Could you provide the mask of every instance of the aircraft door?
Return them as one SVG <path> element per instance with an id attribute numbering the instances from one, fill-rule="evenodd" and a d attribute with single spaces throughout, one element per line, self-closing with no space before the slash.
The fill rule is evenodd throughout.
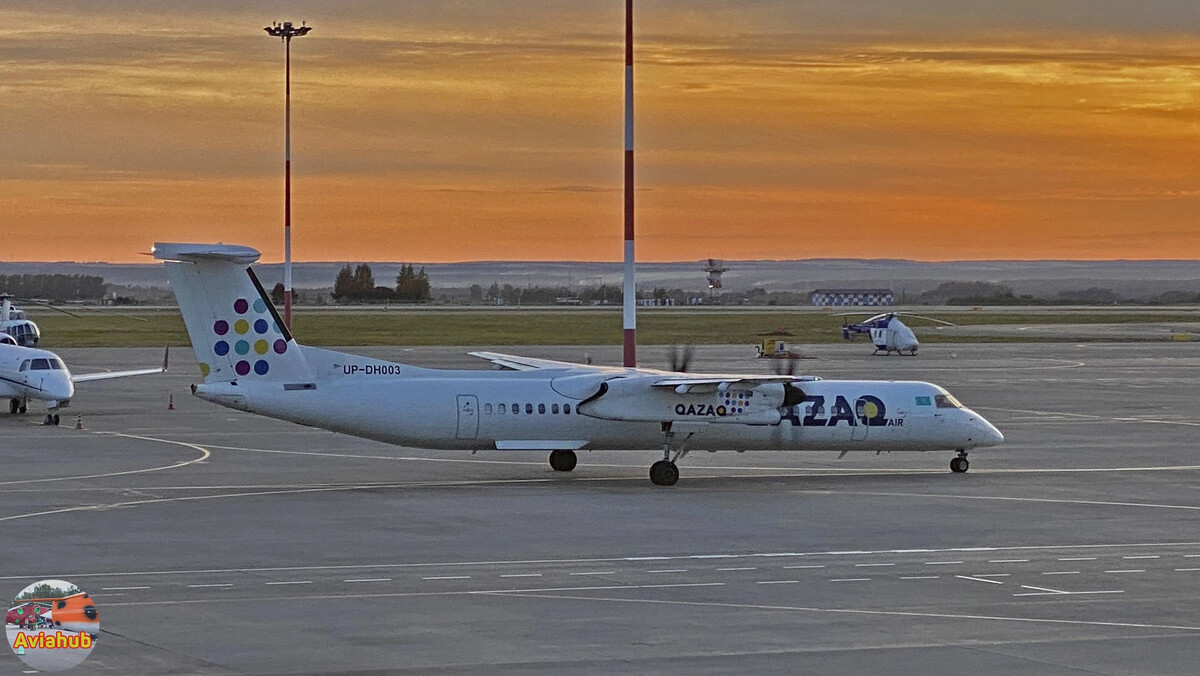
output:
<path id="1" fill-rule="evenodd" d="M 456 439 L 475 439 L 478 433 L 479 421 L 479 409 L 477 395 L 457 395 L 457 428 Z"/>

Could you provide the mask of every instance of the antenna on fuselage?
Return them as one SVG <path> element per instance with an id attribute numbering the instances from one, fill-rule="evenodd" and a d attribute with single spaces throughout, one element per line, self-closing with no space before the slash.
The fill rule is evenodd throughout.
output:
<path id="1" fill-rule="evenodd" d="M 625 120 L 624 173 L 624 273 L 623 296 L 623 366 L 636 367 L 636 290 L 634 266 L 634 165 L 633 136 L 633 0 L 626 0 L 625 15 Z"/>

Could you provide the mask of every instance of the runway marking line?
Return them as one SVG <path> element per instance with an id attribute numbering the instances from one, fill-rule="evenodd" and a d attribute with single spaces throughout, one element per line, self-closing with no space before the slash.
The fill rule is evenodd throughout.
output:
<path id="1" fill-rule="evenodd" d="M 935 561 L 931 562 L 924 562 L 924 565 L 951 565 L 962 564 L 964 561 Z"/>
<path id="2" fill-rule="evenodd" d="M 1200 571 L 1200 568 L 1194 567 L 1192 568 L 1175 568 L 1174 571 L 1177 572 L 1187 572 Z"/>
<path id="3" fill-rule="evenodd" d="M 1122 556 L 1121 558 L 1126 560 L 1143 559 L 1157 559 L 1161 557 L 1158 555 L 1135 555 L 1131 556 Z"/>
<path id="4" fill-rule="evenodd" d="M 520 573 L 516 574 L 502 574 L 498 576 L 501 578 L 518 578 L 539 577 L 543 577 L 542 573 Z"/>
<path id="5" fill-rule="evenodd" d="M 451 580 L 466 579 L 470 579 L 470 576 L 430 576 L 428 577 L 423 577 L 422 580 Z"/>
<path id="6" fill-rule="evenodd" d="M 866 581 L 870 581 L 872 578 L 834 578 L 829 580 L 829 582 L 849 582 Z"/>
<path id="7" fill-rule="evenodd" d="M 1056 559 L 1061 562 L 1070 561 L 1092 561 L 1097 560 L 1097 557 L 1064 557 Z"/>
<path id="8" fill-rule="evenodd" d="M 112 591 L 135 590 L 142 590 L 151 589 L 151 586 L 129 586 L 125 587 L 102 587 L 100 591 Z"/>
<path id="9" fill-rule="evenodd" d="M 760 584 L 764 585 L 771 584 L 795 584 L 800 582 L 797 580 L 769 580 L 767 581 L 757 581 L 756 584 Z"/>
<path id="10" fill-rule="evenodd" d="M 725 572 L 734 571 L 744 571 L 757 570 L 757 567 L 728 567 L 726 568 L 719 568 L 715 570 Z"/>
<path id="11" fill-rule="evenodd" d="M 961 579 L 982 582 L 986 583 L 999 585 L 1003 585 L 1004 583 L 999 581 L 973 576 L 959 575 L 954 576 Z"/>
<path id="12" fill-rule="evenodd" d="M 391 578 L 360 578 L 356 579 L 344 579 L 343 582 L 346 583 L 361 583 L 384 582 L 391 581 Z"/>
<path id="13" fill-rule="evenodd" d="M 670 573 L 680 573 L 687 572 L 687 569 L 663 569 L 659 570 L 649 570 L 644 572 L 651 574 Z"/>
<path id="14" fill-rule="evenodd" d="M 895 563 L 863 563 L 859 564 L 855 564 L 855 567 L 882 567 L 895 566 Z"/>
<path id="15" fill-rule="evenodd" d="M 936 575 L 930 576 L 901 576 L 897 579 L 906 580 L 921 580 L 938 579 L 941 577 Z"/>
<path id="16" fill-rule="evenodd" d="M 1144 569 L 1119 569 L 1115 570 L 1105 570 L 1104 573 L 1116 574 L 1127 573 L 1143 573 L 1148 572 Z"/>
<path id="17" fill-rule="evenodd" d="M 297 585 L 312 584 L 312 580 L 304 580 L 302 581 L 279 581 L 265 582 L 264 585 Z"/>
<path id="18" fill-rule="evenodd" d="M 1048 572 L 1042 572 L 1041 575 L 1049 576 L 1054 575 L 1071 575 L 1080 574 L 1082 571 L 1052 571 Z"/>
<path id="19" fill-rule="evenodd" d="M 211 457 L 211 451 L 204 447 L 196 444 L 180 441 L 113 432 L 90 432 L 92 434 L 122 437 L 183 446 L 201 452 L 200 456 L 191 460 L 183 461 L 167 465 L 125 471 L 63 477 L 52 477 L 48 478 L 7 481 L 0 482 L 0 486 L 64 481 L 101 478 L 161 471 L 178 468 L 205 461 Z"/>
<path id="20" fill-rule="evenodd" d="M 187 575 L 233 573 L 265 573 L 282 572 L 381 569 L 490 566 L 517 566 L 609 563 L 638 560 L 626 557 L 596 558 L 466 561 L 324 565 L 191 569 L 62 573 L 59 578 L 125 577 L 149 575 Z M 1012 545 L 992 547 L 988 550 L 1022 551 L 1076 549 L 1101 549 L 1200 546 L 1200 542 L 1144 542 L 1140 543 L 1126 543 L 1038 545 Z M 753 559 L 779 555 L 767 553 L 750 553 L 729 556 L 733 558 Z M 612 570 L 568 573 L 572 575 L 594 575 L 617 574 Z M 25 580 L 32 576 L 28 574 L 0 576 L 0 580 Z M 1028 562 L 1030 559 L 1001 559 L 987 561 L 991 563 Z M 680 560 L 693 559 L 698 555 L 678 555 L 658 558 Z M 783 568 L 825 568 L 821 564 L 781 566 Z M 965 548 L 945 548 L 930 550 L 936 552 L 961 552 Z M 901 550 L 879 550 L 866 553 L 873 554 L 894 553 Z M 802 556 L 802 554 L 789 552 L 788 556 Z"/>
<path id="21" fill-rule="evenodd" d="M 186 585 L 190 588 L 227 588 L 235 586 L 231 583 L 215 583 L 213 584 L 192 584 Z"/>
<path id="22" fill-rule="evenodd" d="M 1200 632 L 1200 627 L 1180 625 L 1166 625 L 1126 622 L 1077 620 L 1049 618 L 1002 616 L 887 610 L 846 608 L 831 608 L 796 606 L 656 599 L 612 598 L 558 594 L 521 593 L 522 597 L 617 603 L 639 603 L 661 605 L 676 605 L 688 607 L 706 607 L 742 610 L 788 611 L 818 613 L 903 617 L 915 617 L 957 620 L 969 620 L 1101 627 L 1168 630 L 1192 632 Z M 514 596 L 519 594 L 495 594 Z M 491 592 L 480 592 L 484 594 L 494 594 Z"/>

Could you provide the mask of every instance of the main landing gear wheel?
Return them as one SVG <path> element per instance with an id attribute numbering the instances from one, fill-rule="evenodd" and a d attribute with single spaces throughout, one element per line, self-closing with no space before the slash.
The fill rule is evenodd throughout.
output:
<path id="1" fill-rule="evenodd" d="M 649 471 L 649 475 L 653 484 L 663 486 L 670 486 L 677 483 L 679 476 L 679 472 L 675 463 L 668 460 L 661 460 L 652 464 Z"/>
<path id="2" fill-rule="evenodd" d="M 10 400 L 10 414 L 17 414 L 19 410 L 20 406 L 20 400 L 15 398 Z"/>
<path id="3" fill-rule="evenodd" d="M 564 472 L 572 471 L 576 467 L 577 461 L 576 453 L 570 450 L 555 450 L 550 453 L 549 460 L 550 465 L 555 471 Z"/>
<path id="4" fill-rule="evenodd" d="M 47 426 L 51 426 L 52 425 L 57 426 L 60 422 L 60 418 L 58 414 L 47 414 L 43 424 Z"/>
<path id="5" fill-rule="evenodd" d="M 964 473 L 968 471 L 969 467 L 969 463 L 966 456 L 966 453 L 960 451 L 960 455 L 954 458 L 950 462 L 950 467 L 953 473 Z"/>

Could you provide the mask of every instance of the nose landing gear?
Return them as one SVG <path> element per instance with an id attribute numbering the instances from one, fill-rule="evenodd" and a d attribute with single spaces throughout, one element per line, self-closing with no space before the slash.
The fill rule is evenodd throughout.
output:
<path id="1" fill-rule="evenodd" d="M 950 468 L 953 473 L 964 473 L 968 471 L 969 467 L 969 463 L 967 459 L 967 452 L 962 449 L 958 449 L 958 456 L 954 458 L 950 461 Z"/>

